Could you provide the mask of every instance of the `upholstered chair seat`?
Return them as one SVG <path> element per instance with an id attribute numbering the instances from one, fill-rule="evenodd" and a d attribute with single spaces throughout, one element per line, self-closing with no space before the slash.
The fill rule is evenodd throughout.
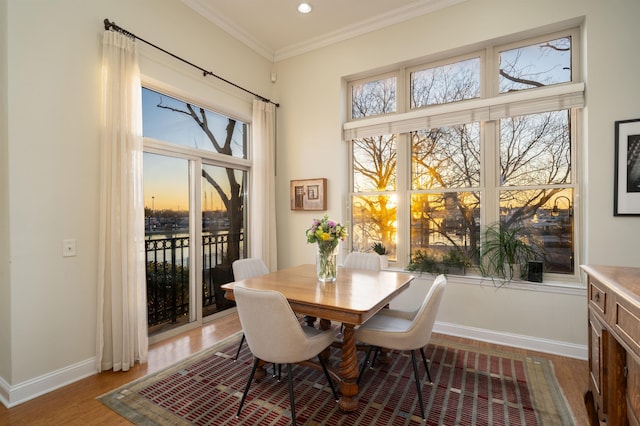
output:
<path id="1" fill-rule="evenodd" d="M 285 364 L 287 368 L 290 402 L 290 408 L 293 424 L 296 425 L 296 419 L 291 364 L 302 362 L 317 357 L 333 394 L 334 400 L 338 399 L 334 386 L 323 359 L 320 354 L 331 345 L 334 340 L 336 333 L 334 329 L 320 330 L 306 326 L 302 326 L 283 294 L 277 291 L 252 289 L 246 288 L 239 284 L 234 287 L 234 294 L 242 327 L 249 347 L 255 359 L 237 414 L 239 417 L 257 367 L 260 360 L 276 364 Z"/>
<path id="2" fill-rule="evenodd" d="M 440 303 L 446 286 L 446 279 L 445 275 L 439 275 L 434 281 L 419 309 L 415 312 L 404 312 L 388 309 L 382 310 L 367 321 L 356 330 L 356 340 L 369 346 L 357 380 L 360 381 L 367 365 L 372 349 L 385 348 L 401 351 L 410 351 L 411 353 L 417 392 L 421 411 L 422 418 L 425 419 L 424 405 L 422 400 L 421 383 L 418 371 L 415 351 L 419 350 L 430 381 L 430 375 L 424 351 L 424 347 L 429 343 Z"/>

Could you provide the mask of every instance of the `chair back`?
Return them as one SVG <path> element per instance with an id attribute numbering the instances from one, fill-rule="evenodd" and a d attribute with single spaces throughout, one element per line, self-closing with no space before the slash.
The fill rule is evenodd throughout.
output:
<path id="1" fill-rule="evenodd" d="M 294 363 L 304 361 L 316 356 L 323 348 L 318 349 L 315 345 L 309 343 L 306 334 L 284 295 L 278 291 L 253 289 L 247 288 L 237 284 L 234 288 L 234 295 L 242 328 L 251 352 L 258 358 L 266 362 L 279 364 Z"/>
<path id="2" fill-rule="evenodd" d="M 446 277 L 441 274 L 436 277 L 423 302 L 416 314 L 403 339 L 405 347 L 394 349 L 405 350 L 409 350 L 421 348 L 425 346 L 429 343 L 437 315 L 447 281 Z"/>
<path id="3" fill-rule="evenodd" d="M 240 259 L 233 262 L 232 267 L 235 281 L 239 281 L 250 278 L 262 275 L 269 273 L 268 269 L 262 260 L 258 258 L 247 258 L 243 259 Z"/>
<path id="4" fill-rule="evenodd" d="M 380 259 L 378 254 L 374 253 L 352 252 L 346 256 L 343 266 L 346 268 L 363 270 L 374 271 L 380 271 Z"/>

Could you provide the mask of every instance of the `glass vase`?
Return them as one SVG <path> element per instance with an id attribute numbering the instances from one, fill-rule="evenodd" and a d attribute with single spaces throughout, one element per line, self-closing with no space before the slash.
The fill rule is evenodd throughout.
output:
<path id="1" fill-rule="evenodd" d="M 322 282 L 334 282 L 337 278 L 337 264 L 338 244 L 334 241 L 328 241 L 324 242 L 318 242 L 318 249 L 316 259 L 317 279 Z"/>

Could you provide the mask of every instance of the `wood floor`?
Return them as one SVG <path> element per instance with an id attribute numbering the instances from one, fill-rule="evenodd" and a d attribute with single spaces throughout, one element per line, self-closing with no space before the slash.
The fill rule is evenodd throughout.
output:
<path id="1" fill-rule="evenodd" d="M 191 354 L 206 348 L 241 329 L 236 313 L 218 319 L 202 327 L 171 339 L 151 346 L 149 350 L 148 362 L 144 365 L 138 365 L 126 372 L 103 372 L 9 409 L 0 404 L 0 425 L 105 425 L 132 424 L 95 400 L 96 397 L 138 378 L 163 368 Z M 587 387 L 588 379 L 588 369 L 587 362 L 574 359 L 511 348 L 505 348 L 514 352 L 541 356 L 551 359 L 554 365 L 555 373 L 576 418 L 577 425 L 587 425 L 588 423 L 583 401 L 583 394 Z M 457 341 L 468 343 L 479 347 L 494 346 L 486 343 L 457 338 L 446 337 Z"/>

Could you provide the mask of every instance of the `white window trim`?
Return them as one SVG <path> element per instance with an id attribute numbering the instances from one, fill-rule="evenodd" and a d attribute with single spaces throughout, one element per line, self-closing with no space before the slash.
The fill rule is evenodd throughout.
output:
<path id="1" fill-rule="evenodd" d="M 142 75 L 141 86 L 175 98 L 184 102 L 200 106 L 211 111 L 246 124 L 248 133 L 247 158 L 238 157 L 221 154 L 217 152 L 199 149 L 147 137 L 143 137 L 143 152 L 180 158 L 187 160 L 189 165 L 189 197 L 190 201 L 189 212 L 189 235 L 192 241 L 202 241 L 202 220 L 196 220 L 196 212 L 201 212 L 201 198 L 195 194 L 201 194 L 201 183 L 200 174 L 203 164 L 224 167 L 231 167 L 247 172 L 248 189 L 250 192 L 252 177 L 251 120 L 251 103 L 238 98 L 222 96 L 238 108 L 233 112 L 221 106 L 213 106 L 202 94 L 194 95 L 195 90 L 182 90 L 147 75 Z M 196 294 L 190 300 L 190 321 L 183 325 L 149 337 L 150 344 L 165 340 L 184 332 L 201 326 L 205 323 L 228 314 L 225 310 L 203 318 L 201 289 L 202 275 L 202 259 L 198 245 L 192 243 L 188 253 L 197 268 L 191 268 L 190 275 L 190 294 Z M 198 81 L 198 90 L 203 88 L 214 98 L 219 98 L 220 88 L 209 83 L 202 86 L 202 82 Z M 185 76 L 190 77 L 183 72 L 178 72 L 174 75 L 180 80 Z M 247 223 L 250 223 L 250 210 L 248 208 Z M 243 110 L 246 103 L 247 111 Z M 181 71 L 176 68 L 172 71 Z"/>
<path id="2" fill-rule="evenodd" d="M 351 96 L 347 97 L 348 116 L 343 126 L 343 140 L 347 142 L 362 138 L 391 134 L 404 138 L 410 131 L 475 122 L 485 122 L 486 126 L 481 126 L 481 132 L 495 132 L 495 122 L 502 118 L 571 109 L 573 122 L 583 119 L 582 109 L 585 105 L 585 86 L 581 74 L 581 48 L 579 27 L 552 33 L 542 33 L 527 39 L 521 39 L 504 44 L 490 46 L 486 49 L 405 68 L 400 68 L 368 77 L 355 76 L 346 83 L 350 94 L 353 85 L 395 76 L 398 83 L 396 92 L 397 112 L 363 118 L 351 119 Z M 448 104 L 430 106 L 409 110 L 406 89 L 410 71 L 428 68 L 482 55 L 486 64 L 496 64 L 492 58 L 501 51 L 563 36 L 572 36 L 572 82 L 563 83 L 500 94 L 487 92 L 498 87 L 492 79 L 497 79 L 497 70 L 487 70 L 483 73 L 485 80 L 481 86 L 481 97 Z M 545 282 L 559 288 L 568 287 L 583 288 L 578 265 L 584 251 L 581 240 L 581 215 L 577 214 L 574 220 L 574 274 L 545 273 Z M 572 139 L 577 144 L 572 150 L 572 183 L 564 186 L 573 189 L 574 205 L 580 205 L 580 194 L 578 154 L 580 148 L 581 132 L 578 126 L 572 126 Z M 481 186 L 476 189 L 486 196 L 490 193 L 492 199 L 498 196 L 499 190 L 498 184 L 488 185 L 495 190 L 487 191 L 487 182 L 494 182 L 485 166 L 488 155 L 493 157 L 497 148 L 490 144 L 482 150 L 483 173 Z M 402 175 L 398 169 L 397 189 L 386 193 L 397 195 L 397 217 L 405 217 L 408 213 L 407 197 L 412 191 L 402 185 Z M 408 257 L 409 245 L 404 241 L 410 235 L 403 221 L 398 221 L 396 254 L 400 260 Z M 351 177 L 351 144 L 348 142 L 350 180 L 347 203 L 348 217 L 352 217 L 350 202 L 353 196 Z M 400 163 L 405 156 L 400 155 L 405 146 L 398 138 L 398 167 L 411 167 Z M 483 134 L 483 140 L 494 140 L 495 136 Z M 486 200 L 491 205 L 498 204 L 498 200 Z M 488 218 L 481 219 L 486 223 Z"/>

